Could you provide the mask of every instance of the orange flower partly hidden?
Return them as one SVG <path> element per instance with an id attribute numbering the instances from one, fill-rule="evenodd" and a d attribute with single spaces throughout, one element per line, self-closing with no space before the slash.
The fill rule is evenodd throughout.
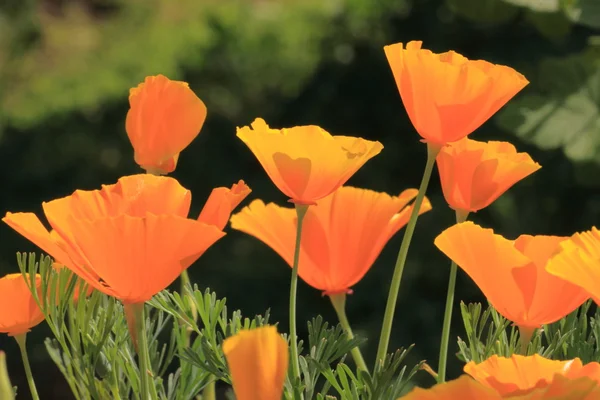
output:
<path id="1" fill-rule="evenodd" d="M 463 400 L 501 400 L 502 398 L 493 390 L 477 382 L 467 375 L 464 375 L 455 380 L 436 385 L 429 389 L 416 388 L 400 399 L 405 400 L 454 400 L 458 399 Z"/>
<path id="2" fill-rule="evenodd" d="M 485 229 L 471 222 L 465 222 L 454 225 L 443 232 L 435 239 L 435 245 L 468 274 L 478 286 L 493 306 L 505 317 L 521 327 L 536 328 L 557 321 L 580 306 L 589 296 L 584 290 L 546 272 L 545 267 L 550 258 L 566 238 L 553 236 L 538 236 L 522 235 L 513 241 L 496 234 L 490 229 Z"/>
<path id="3" fill-rule="evenodd" d="M 595 226 L 589 231 L 575 234 L 567 240 L 563 241 L 560 245 L 560 250 L 549 262 L 546 269 L 549 273 L 572 283 L 582 288 L 587 291 L 597 304 L 600 304 L 600 232 Z"/>
<path id="4" fill-rule="evenodd" d="M 328 294 L 346 292 L 363 277 L 372 265 L 389 239 L 408 222 L 412 208 L 409 204 L 417 194 L 417 189 L 408 189 L 398 196 L 350 187 L 342 187 L 309 208 L 304 220 L 298 274 L 306 283 Z M 294 209 L 281 207 L 272 203 L 267 205 L 260 200 L 256 200 L 231 218 L 231 227 L 256 237 L 272 248 L 292 267 L 293 263 L 297 218 Z M 429 201 L 425 198 L 420 210 L 421 214 L 431 209 Z"/>
<path id="5" fill-rule="evenodd" d="M 277 187 L 296 204 L 314 204 L 340 187 L 361 167 L 370 159 L 379 153 L 383 147 L 381 143 L 348 136 L 333 136 L 318 126 L 299 126 L 287 129 L 271 129 L 263 119 L 258 118 L 248 127 L 238 128 L 237 136 L 249 147 Z"/>
<path id="6" fill-rule="evenodd" d="M 441 149 L 436 159 L 444 196 L 451 208 L 468 212 L 475 212 L 488 206 L 512 186 L 519 181 L 541 168 L 539 164 L 533 161 L 527 153 L 518 153 L 513 145 L 507 142 L 481 142 L 464 138 Z"/>
<path id="7" fill-rule="evenodd" d="M 127 304 L 144 302 L 169 285 L 209 247 L 226 234 L 215 223 L 220 223 L 220 217 L 207 217 L 202 221 L 187 218 L 191 201 L 191 193 L 172 178 L 141 174 L 121 178 L 116 184 L 103 186 L 101 190 L 87 191 L 78 190 L 69 196 L 43 204 L 43 210 L 54 232 L 50 233 L 33 213 L 7 213 L 3 221 L 83 279 L 91 286 L 104 293 L 115 297 Z M 241 181 L 237 187 L 240 192 L 250 192 Z M 226 196 L 222 196 L 228 207 L 233 206 Z M 214 203 L 212 194 L 209 203 Z"/>
<path id="8" fill-rule="evenodd" d="M 529 390 L 524 391 L 526 394 L 518 395 L 508 395 L 503 397 L 513 400 L 596 400 L 600 398 L 600 387 L 597 381 L 584 377 L 574 379 L 570 379 L 560 374 L 555 374 L 551 382 L 545 387 L 529 391 Z"/>
<path id="9" fill-rule="evenodd" d="M 213 189 L 198 218 L 199 221 L 216 226 L 220 229 L 224 229 L 230 218 L 232 212 L 247 196 L 251 191 L 249 187 L 242 180 L 230 188 L 221 187 Z"/>
<path id="10" fill-rule="evenodd" d="M 151 172 L 166 173 L 174 171 L 180 152 L 186 148 L 200 132 L 207 115 L 206 107 L 185 82 L 173 81 L 161 75 L 147 77 L 144 82 L 131 89 L 129 98 L 130 106 L 126 119 L 126 131 L 134 149 L 135 161 L 143 168 Z"/>
<path id="11" fill-rule="evenodd" d="M 44 315 L 38 306 L 30 290 L 26 281 L 21 273 L 15 273 L 6 275 L 0 279 L 0 319 L 0 333 L 6 333 L 11 336 L 27 333 L 30 329 L 37 325 L 45 319 Z M 36 286 L 39 291 L 41 288 L 41 277 L 36 274 Z M 27 279 L 30 279 L 28 275 Z"/>
<path id="12" fill-rule="evenodd" d="M 464 371 L 480 383 L 493 389 L 502 396 L 522 394 L 526 394 L 534 389 L 548 387 L 554 379 L 556 374 L 562 375 L 570 380 L 575 380 L 581 378 L 588 378 L 596 383 L 600 383 L 600 364 L 593 362 L 584 366 L 579 358 L 566 361 L 549 360 L 537 354 L 532 356 L 513 355 L 509 358 L 501 357 L 494 355 L 481 363 L 476 364 L 472 361 L 465 365 Z M 554 390 L 558 392 L 561 385 L 557 384 Z"/>
<path id="13" fill-rule="evenodd" d="M 452 50 L 438 55 L 422 48 L 422 41 L 411 41 L 405 46 L 401 43 L 385 46 L 384 50 L 409 117 L 416 130 L 426 142 L 441 145 L 459 140 L 476 130 L 512 98 L 517 93 L 529 83 L 525 77 L 510 67 L 492 64 L 482 60 L 470 60 Z"/>
<path id="14" fill-rule="evenodd" d="M 267 326 L 249 330 L 242 330 L 234 336 L 227 338 L 223 343 L 223 349 L 230 371 L 236 399 L 241 400 L 281 400 L 283 393 L 284 383 L 288 367 L 288 344 L 278 333 L 275 326 Z"/>

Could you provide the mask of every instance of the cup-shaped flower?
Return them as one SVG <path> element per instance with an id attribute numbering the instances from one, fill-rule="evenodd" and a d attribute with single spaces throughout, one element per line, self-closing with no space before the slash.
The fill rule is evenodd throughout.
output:
<path id="1" fill-rule="evenodd" d="M 200 214 L 198 220 L 217 227 L 222 230 L 226 225 L 230 218 L 232 212 L 248 195 L 251 191 L 249 187 L 241 179 L 238 183 L 234 184 L 231 188 L 221 187 L 213 189 Z"/>
<path id="2" fill-rule="evenodd" d="M 22 273 L 15 273 L 6 275 L 0 279 L 0 320 L 0 333 L 6 333 L 10 336 L 20 335 L 29 332 L 29 330 L 37 325 L 45 319 L 44 315 L 38 306 L 30 290 L 27 282 Z M 41 287 L 41 277 L 36 275 L 35 279 L 36 287 L 40 295 Z M 31 279 L 27 274 L 27 280 Z"/>
<path id="3" fill-rule="evenodd" d="M 179 153 L 189 145 L 199 133 L 206 118 L 207 110 L 204 104 L 189 87 L 187 82 L 173 81 L 162 75 L 148 77 L 135 88 L 130 89 L 129 101 L 130 107 L 126 119 L 126 132 L 133 147 L 135 160 L 142 168 L 155 173 L 168 173 L 174 171 L 178 159 Z"/>
<path id="4" fill-rule="evenodd" d="M 451 208 L 465 212 L 475 212 L 487 207 L 517 182 L 541 168 L 539 164 L 533 161 L 527 153 L 518 153 L 513 145 L 507 142 L 481 142 L 465 138 L 443 147 L 438 154 L 436 161 L 438 168 L 444 197 Z"/>
<path id="5" fill-rule="evenodd" d="M 463 375 L 455 380 L 436 385 L 428 389 L 416 388 L 400 399 L 405 400 L 454 400 L 458 399 L 465 400 L 502 400 L 501 396 L 497 394 L 494 390 L 479 383 L 467 375 Z"/>
<path id="6" fill-rule="evenodd" d="M 570 380 L 586 378 L 600 384 L 600 364 L 593 362 L 583 365 L 579 358 L 566 361 L 551 360 L 536 354 L 532 356 L 513 355 L 509 358 L 494 355 L 481 363 L 477 364 L 472 361 L 465 365 L 464 371 L 482 384 L 491 388 L 502 396 L 524 394 L 535 389 L 548 387 L 555 378 L 556 373 L 562 375 Z"/>
<path id="7" fill-rule="evenodd" d="M 600 305 L 600 231 L 595 227 L 588 231 L 574 234 L 567 240 L 561 242 L 559 251 L 551 258 L 546 267 L 547 272 L 580 287 L 587 292 L 596 303 Z"/>
<path id="8" fill-rule="evenodd" d="M 242 330 L 235 335 L 226 339 L 223 343 L 223 349 L 230 371 L 236 399 L 241 400 L 281 400 L 283 392 L 284 383 L 287 372 L 289 359 L 287 342 L 283 339 L 274 326 L 266 326 L 249 330 Z"/>
<path id="9" fill-rule="evenodd" d="M 580 306 L 590 296 L 582 289 L 545 271 L 547 262 L 565 238 L 553 236 L 538 236 L 522 235 L 513 241 L 496 234 L 490 229 L 485 229 L 471 222 L 463 222 L 448 228 L 435 239 L 435 245 L 468 274 L 499 313 L 520 327 L 527 328 L 536 328 L 557 321 Z"/>
<path id="10" fill-rule="evenodd" d="M 441 145 L 459 140 L 476 130 L 503 106 L 529 82 L 525 77 L 510 67 L 494 64 L 481 60 L 470 60 L 453 51 L 437 54 L 421 48 L 422 41 L 411 41 L 405 46 L 401 43 L 385 46 L 384 50 L 392 71 L 404 105 L 411 121 L 418 133 L 426 142 L 437 145 Z"/>
<path id="11" fill-rule="evenodd" d="M 320 200 L 318 204 L 309 208 L 304 218 L 298 274 L 307 284 L 328 294 L 345 293 L 366 274 L 390 238 L 407 223 L 413 207 L 408 205 L 416 196 L 417 190 L 409 189 L 396 196 L 350 187 L 342 187 L 330 195 Z M 284 208 L 271 203 L 266 205 L 260 200 L 256 200 L 231 218 L 231 227 L 256 237 L 274 250 L 292 267 L 293 263 L 297 217 L 293 208 Z M 420 210 L 421 214 L 431 209 L 430 202 L 425 198 Z"/>
<path id="12" fill-rule="evenodd" d="M 101 190 L 85 191 L 78 190 L 69 196 L 43 204 L 43 210 L 54 232 L 48 232 L 34 213 L 8 213 L 2 220 L 83 279 L 91 286 L 126 303 L 142 303 L 170 284 L 214 243 L 226 234 L 207 217 L 203 222 L 187 218 L 191 201 L 191 193 L 172 178 L 141 174 L 121 178 L 116 184 L 103 186 Z M 247 188 L 242 182 L 239 186 Z"/>
<path id="13" fill-rule="evenodd" d="M 271 129 L 263 119 L 258 118 L 248 127 L 238 128 L 237 135 L 252 151 L 274 184 L 293 202 L 299 204 L 314 204 L 340 187 L 361 167 L 370 159 L 379 153 L 383 147 L 381 143 L 354 137 L 340 136 L 333 136 L 318 126 L 299 126 L 286 129 Z"/>

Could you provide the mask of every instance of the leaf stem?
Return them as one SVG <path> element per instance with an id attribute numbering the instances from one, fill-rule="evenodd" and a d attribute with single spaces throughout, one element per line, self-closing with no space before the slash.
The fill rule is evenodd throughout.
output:
<path id="1" fill-rule="evenodd" d="M 340 293 L 336 294 L 333 294 L 329 296 L 332 304 L 337 314 L 339 321 L 341 325 L 344 329 L 349 339 L 353 339 L 354 337 L 349 321 L 348 321 L 345 309 L 346 297 L 346 293 Z M 354 360 L 358 369 L 364 371 L 369 372 L 365 361 L 358 346 L 352 347 L 351 353 Z"/>
<path id="2" fill-rule="evenodd" d="M 296 204 L 295 208 L 297 216 L 297 227 L 293 265 L 292 270 L 290 291 L 289 312 L 290 338 L 291 361 L 293 378 L 296 380 L 300 380 L 300 374 L 299 357 L 297 343 L 296 310 L 297 284 L 298 278 L 299 259 L 300 255 L 302 229 L 304 218 L 308 209 L 309 205 Z"/>
<path id="3" fill-rule="evenodd" d="M 26 333 L 18 334 L 14 336 L 15 340 L 16 340 L 19 347 L 25 371 L 27 380 L 30 389 L 32 400 L 39 400 L 39 396 L 36 387 L 33 377 L 30 365 L 26 347 Z"/>
<path id="4" fill-rule="evenodd" d="M 388 350 L 396 304 L 399 292 L 401 280 L 411 241 L 415 228 L 419 213 L 431 176 L 435 162 L 436 157 L 442 147 L 428 143 L 427 148 L 427 161 L 417 196 L 414 203 L 410 218 L 408 222 L 398 254 L 396 262 L 389 292 L 379 341 L 375 366 L 375 371 L 379 370 L 381 364 L 385 358 Z"/>
<path id="5" fill-rule="evenodd" d="M 447 294 L 440 347 L 440 353 L 438 365 L 437 383 L 441 383 L 445 382 L 447 364 L 449 341 L 453 307 L 456 281 L 457 271 L 457 265 L 453 260 L 451 263 Z M 466 221 L 469 213 L 467 211 L 457 210 L 456 213 L 456 222 L 459 223 Z"/>

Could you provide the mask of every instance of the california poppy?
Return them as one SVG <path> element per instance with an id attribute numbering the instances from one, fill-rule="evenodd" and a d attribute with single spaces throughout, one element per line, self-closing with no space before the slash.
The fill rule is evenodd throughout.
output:
<path id="1" fill-rule="evenodd" d="M 314 204 L 340 187 L 361 167 L 370 159 L 379 153 L 383 147 L 381 143 L 353 137 L 341 136 L 333 136 L 318 126 L 299 126 L 286 129 L 271 129 L 263 119 L 258 118 L 248 127 L 238 128 L 237 135 L 250 149 L 257 158 L 274 184 L 296 204 Z"/>
<path id="2" fill-rule="evenodd" d="M 600 382 L 600 364 L 593 362 L 589 363 L 584 366 L 579 358 L 566 361 L 551 360 L 536 354 L 532 356 L 513 355 L 509 358 L 494 355 L 481 363 L 477 364 L 472 361 L 465 365 L 464 371 L 482 384 L 491 388 L 502 396 L 524 394 L 535 389 L 548 387 L 554 379 L 556 374 L 560 374 L 571 380 L 587 378 L 598 383 Z"/>
<path id="3" fill-rule="evenodd" d="M 34 298 L 22 273 L 15 273 L 6 275 L 0 279 L 0 302 L 3 306 L 0 307 L 0 333 L 6 333 L 10 336 L 15 336 L 24 334 L 44 320 L 45 317 Z M 41 279 L 40 275 L 36 275 L 35 281 L 37 290 L 41 291 Z M 25 276 L 30 279 L 28 275 Z"/>
<path id="4" fill-rule="evenodd" d="M 222 230 L 228 222 L 232 212 L 247 196 L 251 191 L 249 187 L 242 180 L 230 188 L 221 187 L 213 189 L 200 214 L 198 220 L 217 227 Z"/>
<path id="5" fill-rule="evenodd" d="M 129 100 L 130 106 L 126 119 L 126 131 L 134 150 L 135 161 L 143 168 L 150 172 L 167 173 L 174 171 L 178 159 L 179 153 L 187 147 L 199 133 L 206 118 L 207 110 L 204 104 L 189 87 L 187 82 L 173 81 L 162 75 L 146 77 L 145 81 L 130 90 Z"/>
<path id="6" fill-rule="evenodd" d="M 444 196 L 451 208 L 465 212 L 475 212 L 488 206 L 512 186 L 519 181 L 541 168 L 539 164 L 533 161 L 527 153 L 518 153 L 513 145 L 507 142 L 481 142 L 465 138 L 443 147 L 438 154 L 436 159 Z"/>
<path id="7" fill-rule="evenodd" d="M 515 240 L 508 240 L 489 229 L 485 229 L 471 222 L 463 222 L 448 228 L 435 239 L 435 245 L 470 276 L 493 306 L 505 317 L 520 327 L 535 328 L 557 321 L 579 307 L 589 296 L 584 290 L 564 280 L 547 273 L 545 269 L 547 262 L 565 238 L 553 236 L 538 236 L 522 235 Z"/>
<path id="8" fill-rule="evenodd" d="M 401 399 L 404 400 L 454 400 L 458 399 L 465 400 L 500 400 L 503 398 L 493 390 L 479 383 L 467 375 L 463 375 L 457 379 L 436 385 L 429 389 L 415 388 Z"/>
<path id="9" fill-rule="evenodd" d="M 459 140 L 477 129 L 529 83 L 525 77 L 510 67 L 494 64 L 481 60 L 470 60 L 453 51 L 437 54 L 421 48 L 422 41 L 411 41 L 405 46 L 401 43 L 385 46 L 384 50 L 409 117 L 416 130 L 426 142 L 440 146 Z"/>
<path id="10" fill-rule="evenodd" d="M 267 326 L 249 330 L 243 330 L 225 340 L 222 346 L 229 368 L 235 395 L 237 400 L 281 400 L 283 393 L 284 383 L 287 372 L 289 359 L 287 342 L 283 339 L 274 326 Z"/>
<path id="11" fill-rule="evenodd" d="M 174 179 L 146 174 L 122 177 L 116 184 L 104 186 L 101 190 L 87 191 L 76 191 L 72 195 L 43 204 L 44 212 L 55 233 L 51 235 L 33 213 L 7 213 L 3 221 L 81 277 L 91 286 L 126 303 L 141 303 L 167 287 L 209 247 L 225 234 L 219 227 L 207 224 L 211 220 L 199 221 L 187 218 L 192 195 Z"/>
<path id="12" fill-rule="evenodd" d="M 598 304 L 600 304 L 600 232 L 595 226 L 589 231 L 575 234 L 571 237 L 560 244 L 560 248 L 549 262 L 546 267 L 547 272 L 580 287 L 588 293 L 594 300 Z"/>
<path id="13" fill-rule="evenodd" d="M 350 187 L 342 187 L 330 195 L 320 200 L 318 204 L 309 208 L 304 220 L 300 259 L 298 274 L 307 284 L 328 294 L 345 293 L 365 275 L 372 265 L 389 239 L 407 223 L 413 207 L 408 205 L 416 196 L 418 190 L 412 189 L 406 190 L 398 196 Z M 272 248 L 292 267 L 293 263 L 297 218 L 294 209 L 281 207 L 271 203 L 266 205 L 260 200 L 256 200 L 231 218 L 231 227 L 254 236 Z M 430 202 L 425 198 L 420 210 L 421 214 L 431 209 Z"/>

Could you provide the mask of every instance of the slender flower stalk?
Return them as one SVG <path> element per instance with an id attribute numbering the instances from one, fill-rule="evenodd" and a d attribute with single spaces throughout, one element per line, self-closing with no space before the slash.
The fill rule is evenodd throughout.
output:
<path id="1" fill-rule="evenodd" d="M 214 380 L 207 384 L 202 393 L 202 400 L 216 400 L 216 384 L 215 386 L 216 381 Z"/>
<path id="2" fill-rule="evenodd" d="M 296 204 L 295 208 L 297 216 L 297 227 L 294 257 L 291 279 L 289 310 L 290 339 L 291 359 L 291 363 L 293 376 L 296 380 L 300 378 L 300 370 L 298 356 L 296 317 L 296 306 L 297 288 L 299 261 L 300 255 L 302 229 L 304 218 L 308 209 L 308 205 Z"/>
<path id="3" fill-rule="evenodd" d="M 441 340 L 437 380 L 439 384 L 445 382 L 450 331 L 455 290 L 457 270 L 457 265 L 453 260 L 451 263 L 447 294 Z M 457 223 L 464 222 L 467 218 L 469 213 L 465 211 L 457 210 L 456 213 L 456 219 Z"/>
<path id="4" fill-rule="evenodd" d="M 341 325 L 350 339 L 354 338 L 354 335 L 347 317 L 345 309 L 346 297 L 346 293 L 337 293 L 329 296 L 332 304 L 336 312 Z M 359 370 L 365 371 L 369 372 L 365 361 L 358 346 L 351 349 L 352 356 Z"/>
<path id="5" fill-rule="evenodd" d="M 521 355 L 527 356 L 527 352 L 528 346 L 535 332 L 536 328 L 529 327 L 523 326 L 519 326 L 519 332 L 520 336 L 519 340 L 520 344 L 520 351 Z"/>
<path id="6" fill-rule="evenodd" d="M 134 324 L 137 341 L 137 347 L 140 376 L 140 398 L 145 400 L 148 399 L 153 400 L 158 399 L 158 397 L 154 383 L 151 377 L 153 376 L 149 353 L 149 347 L 147 337 L 145 319 L 144 303 L 135 303 L 133 304 L 126 304 L 125 307 L 129 308 L 134 319 Z"/>
<path id="7" fill-rule="evenodd" d="M 423 176 L 410 218 L 406 228 L 397 258 L 395 266 L 386 306 L 382 328 L 379 341 L 375 366 L 376 372 L 385 358 L 388 350 L 396 304 L 399 292 L 401 280 L 410 245 L 423 200 L 424 199 L 435 163 L 435 159 L 441 148 L 438 145 L 427 143 L 427 160 Z"/>
<path id="8" fill-rule="evenodd" d="M 31 395 L 33 400 L 39 400 L 39 396 L 36 387 L 33 377 L 26 348 L 26 333 L 22 333 L 14 336 L 15 340 L 16 340 L 19 347 L 25 371 L 28 384 L 30 389 Z"/>

